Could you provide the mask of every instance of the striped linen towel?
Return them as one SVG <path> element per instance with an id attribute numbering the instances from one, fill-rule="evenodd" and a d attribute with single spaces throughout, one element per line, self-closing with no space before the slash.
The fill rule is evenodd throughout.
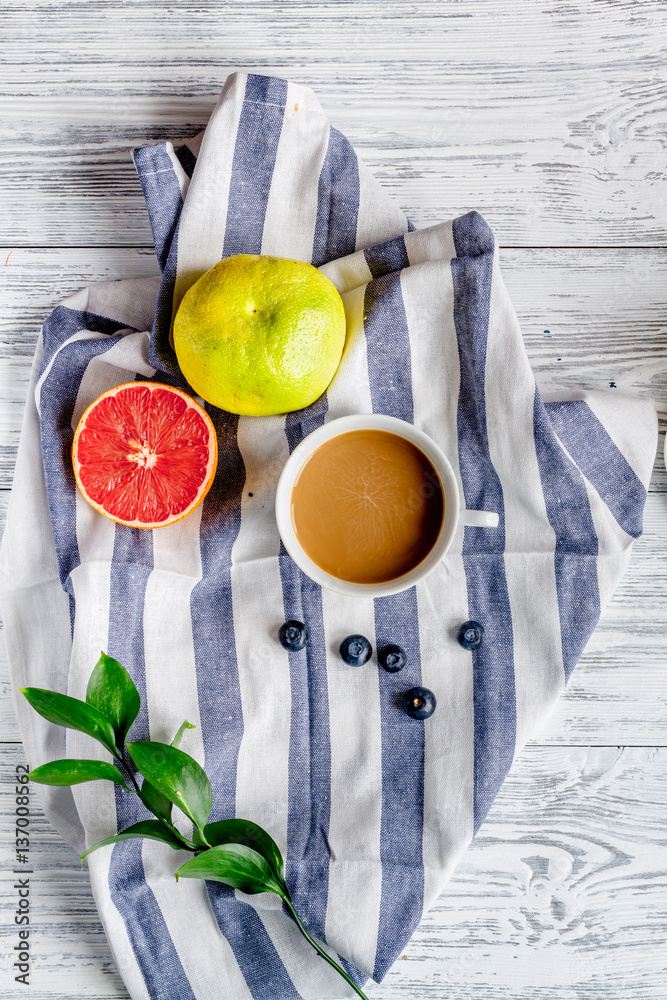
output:
<path id="1" fill-rule="evenodd" d="M 135 159 L 149 211 L 162 276 L 91 286 L 57 308 L 46 322 L 37 352 L 2 552 L 3 603 L 13 684 L 49 687 L 80 698 L 101 648 L 127 665 L 143 698 L 133 737 L 168 741 L 184 718 L 196 724 L 181 745 L 206 768 L 214 789 L 214 820 L 237 815 L 262 824 L 286 855 L 288 886 L 307 928 L 342 958 L 355 980 L 383 979 L 483 820 L 516 754 L 559 695 L 627 564 L 642 514 L 656 443 L 656 415 L 650 402 L 613 393 L 570 393 L 546 402 L 536 389 L 517 321 L 503 284 L 492 232 L 477 213 L 416 232 L 361 165 L 347 140 L 328 123 L 311 90 L 282 80 L 238 73 L 229 78 L 205 134 L 178 149 L 166 142 L 136 151 Z M 341 367 L 327 394 L 304 411 L 281 417 L 242 418 L 208 407 L 219 437 L 218 475 L 205 503 L 183 522 L 151 532 L 129 529 L 100 517 L 76 491 L 68 456 L 74 428 L 85 407 L 105 389 L 136 378 L 183 383 L 169 342 L 172 313 L 191 281 L 223 257 L 240 252 L 267 253 L 313 261 L 336 283 L 344 298 L 349 332 Z M 302 574 L 281 547 L 271 506 L 281 466 L 304 435 L 341 414 L 374 411 L 411 420 L 435 440 L 452 462 L 467 507 L 500 512 L 498 529 L 461 528 L 443 564 L 415 589 L 376 601 L 347 598 L 321 589 Z M 91 854 L 89 864 L 95 898 L 121 974 L 134 1000 L 276 1000 L 342 997 L 343 981 L 313 954 L 273 896 L 246 897 L 218 884 L 172 878 L 181 856 L 155 842 L 127 841 Z M 44 791 L 48 816 L 78 851 L 142 817 L 136 798 L 103 782 Z M 105 752 L 85 735 L 49 726 L 22 701 L 16 705 L 30 763 Z M 335 652 L 343 637 L 354 632 L 406 647 L 410 662 L 400 674 L 346 667 Z M 397 708 L 397 694 L 418 683 L 434 690 L 438 712 L 423 725 Z M 305 652 L 287 653 L 276 641 L 277 628 L 288 617 L 307 622 L 312 639 Z M 456 644 L 457 627 L 470 618 L 485 624 L 485 643 L 473 654 Z"/>

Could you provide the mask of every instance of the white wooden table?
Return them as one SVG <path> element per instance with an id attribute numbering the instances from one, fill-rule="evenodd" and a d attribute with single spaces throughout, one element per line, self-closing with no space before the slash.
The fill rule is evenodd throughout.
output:
<path id="1" fill-rule="evenodd" d="M 652 396 L 661 413 L 661 450 L 667 412 L 667 87 L 666 76 L 667 8 L 662 0 L 355 0 L 204 0 L 111 2 L 23 0 L 2 10 L 0 117 L 1 312 L 0 503 L 6 507 L 32 352 L 41 321 L 64 296 L 93 281 L 157 273 L 148 221 L 129 150 L 148 141 L 191 136 L 204 126 L 225 78 L 234 68 L 287 76 L 314 88 L 333 123 L 347 135 L 384 186 L 420 227 L 478 208 L 496 231 L 506 278 L 540 387 L 617 388 Z M 629 570 L 580 663 L 558 710 L 519 758 L 478 837 L 406 952 L 382 985 L 369 992 L 380 1000 L 416 998 L 507 1000 L 664 1000 L 666 963 L 667 677 L 667 473 L 658 456 L 645 521 Z M 127 995 L 115 969 L 78 859 L 41 816 L 33 818 L 32 974 L 29 990 L 14 983 L 13 775 L 23 758 L 4 659 L 1 666 L 2 804 L 0 998 L 119 1000 Z"/>

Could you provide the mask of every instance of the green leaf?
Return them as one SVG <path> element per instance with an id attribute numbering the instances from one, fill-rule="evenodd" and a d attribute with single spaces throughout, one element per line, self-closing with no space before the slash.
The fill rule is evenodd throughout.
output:
<path id="1" fill-rule="evenodd" d="M 164 795 L 155 788 L 148 780 L 144 780 L 141 791 L 148 807 L 155 815 L 160 816 L 171 823 L 172 809 L 172 802 Z M 181 738 L 185 729 L 193 729 L 197 727 L 187 721 L 184 721 L 180 727 L 171 744 L 172 747 L 178 748 L 180 743 Z"/>
<path id="2" fill-rule="evenodd" d="M 100 712 L 113 726 L 117 748 L 122 748 L 127 734 L 140 709 L 140 696 L 128 671 L 116 660 L 102 653 L 90 677 L 86 693 L 86 703 Z"/>
<path id="3" fill-rule="evenodd" d="M 161 817 L 171 822 L 172 812 L 172 802 L 152 785 L 149 781 L 145 779 L 142 784 L 141 791 L 146 805 L 156 816 Z"/>
<path id="4" fill-rule="evenodd" d="M 273 872 L 280 880 L 284 880 L 284 862 L 279 847 L 266 831 L 254 822 L 241 819 L 229 819 L 208 824 L 204 827 L 204 835 L 208 843 L 213 847 L 232 843 L 244 845 L 254 850 L 266 860 Z M 195 844 L 201 846 L 205 844 L 196 830 L 193 838 Z"/>
<path id="5" fill-rule="evenodd" d="M 187 720 L 183 722 L 174 738 L 171 743 L 171 746 L 177 748 L 180 746 L 181 739 L 185 729 L 193 729 L 197 727 L 187 721 Z"/>
<path id="6" fill-rule="evenodd" d="M 240 844 L 226 844 L 206 850 L 180 867 L 176 873 L 176 880 L 180 877 L 197 878 L 220 882 L 250 894 L 255 894 L 268 891 L 275 893 L 283 898 L 287 897 L 287 889 L 284 883 L 276 877 L 268 863 L 257 851 Z"/>
<path id="7" fill-rule="evenodd" d="M 83 701 L 52 691 L 36 688 L 19 688 L 33 708 L 43 717 L 54 724 L 86 733 L 104 745 L 113 756 L 115 753 L 115 740 L 113 726 L 97 709 Z"/>
<path id="8" fill-rule="evenodd" d="M 128 744 L 128 752 L 140 771 L 158 791 L 183 811 L 199 829 L 203 829 L 212 807 L 212 793 L 209 781 L 204 771 L 192 757 L 177 748 L 161 743 L 149 741 L 142 741 Z"/>
<path id="9" fill-rule="evenodd" d="M 118 769 L 108 762 L 94 760 L 62 759 L 53 762 L 47 763 L 31 771 L 29 775 L 30 779 L 38 783 L 57 786 L 69 786 L 89 781 L 103 779 L 115 782 L 131 792 Z"/>
<path id="10" fill-rule="evenodd" d="M 82 861 L 87 855 L 101 847 L 130 839 L 145 838 L 160 841 L 168 844 L 174 849 L 185 849 L 185 844 L 174 834 L 169 831 L 157 820 L 145 820 L 134 824 L 118 834 L 101 841 L 88 849 L 80 856 Z"/>

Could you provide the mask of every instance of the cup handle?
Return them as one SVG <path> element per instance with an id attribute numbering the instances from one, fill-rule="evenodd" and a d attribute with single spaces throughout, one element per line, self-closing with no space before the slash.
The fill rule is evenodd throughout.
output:
<path id="1" fill-rule="evenodd" d="M 483 511 L 460 509 L 459 513 L 458 522 L 458 526 L 485 527 L 494 528 L 498 526 L 499 520 L 499 513 Z"/>

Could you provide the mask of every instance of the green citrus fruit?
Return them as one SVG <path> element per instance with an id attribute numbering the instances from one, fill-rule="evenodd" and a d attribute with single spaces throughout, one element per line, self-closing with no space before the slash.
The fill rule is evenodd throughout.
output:
<path id="1" fill-rule="evenodd" d="M 345 340 L 345 314 L 341 298 L 333 283 L 309 263 L 271 256 L 239 255 L 224 259 L 208 271 L 187 291 L 178 309 L 173 327 L 174 347 L 181 370 L 190 385 L 205 400 L 232 413 L 247 415 L 281 414 L 308 406 L 326 390 L 339 364 Z"/>

